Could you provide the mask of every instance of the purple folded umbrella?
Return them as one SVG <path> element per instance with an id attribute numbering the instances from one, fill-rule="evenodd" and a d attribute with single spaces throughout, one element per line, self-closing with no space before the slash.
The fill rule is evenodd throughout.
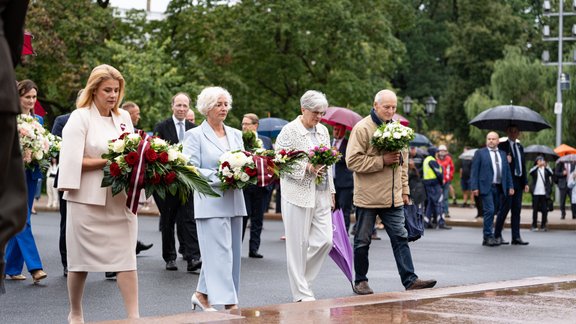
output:
<path id="1" fill-rule="evenodd" d="M 341 209 L 337 209 L 332 214 L 333 238 L 333 247 L 329 254 L 330 256 L 338 266 L 344 273 L 351 283 L 353 280 L 353 252 L 352 248 L 344 221 L 343 213 Z"/>

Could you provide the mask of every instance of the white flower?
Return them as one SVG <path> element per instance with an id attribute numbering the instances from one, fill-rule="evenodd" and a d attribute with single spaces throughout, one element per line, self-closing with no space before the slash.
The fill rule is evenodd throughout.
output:
<path id="1" fill-rule="evenodd" d="M 394 132 L 393 134 L 393 138 L 396 139 L 400 139 L 401 137 L 401 133 L 397 132 Z"/>
<path id="2" fill-rule="evenodd" d="M 164 148 L 168 146 L 168 143 L 164 140 L 160 138 L 156 137 L 152 139 L 151 143 L 154 148 L 158 149 L 160 148 Z"/>
<path id="3" fill-rule="evenodd" d="M 180 153 L 176 150 L 172 148 L 171 148 L 167 150 L 168 156 L 168 161 L 171 162 L 172 162 L 177 159 L 179 155 L 177 154 Z"/>
<path id="4" fill-rule="evenodd" d="M 241 172 L 240 175 L 240 179 L 242 182 L 246 182 L 249 181 L 250 178 L 248 174 L 244 172 Z"/>
<path id="5" fill-rule="evenodd" d="M 374 134 L 375 137 L 381 137 L 383 136 L 383 132 L 379 129 L 377 129 Z"/>
<path id="6" fill-rule="evenodd" d="M 389 138 L 391 135 L 392 134 L 388 131 L 384 131 L 382 137 L 385 138 Z"/>
<path id="7" fill-rule="evenodd" d="M 123 139 L 119 139 L 111 143 L 113 152 L 117 153 L 121 153 L 124 151 L 125 147 L 125 142 Z"/>
<path id="8" fill-rule="evenodd" d="M 42 150 L 41 150 L 34 152 L 34 159 L 38 160 L 42 160 L 44 156 L 44 154 Z"/>

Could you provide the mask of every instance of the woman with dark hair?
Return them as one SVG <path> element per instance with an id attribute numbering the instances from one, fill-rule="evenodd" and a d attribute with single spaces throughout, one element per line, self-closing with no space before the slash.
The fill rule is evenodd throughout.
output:
<path id="1" fill-rule="evenodd" d="M 538 156 L 535 161 L 535 165 L 529 172 L 532 178 L 532 182 L 530 186 L 530 191 L 532 195 L 533 219 L 531 229 L 533 232 L 538 231 L 538 212 L 542 212 L 542 217 L 540 231 L 546 232 L 547 228 L 548 200 L 551 196 L 552 192 L 552 170 L 548 167 L 546 162 L 542 156 Z"/>
<path id="2" fill-rule="evenodd" d="M 6 273 L 11 280 L 25 280 L 26 276 L 22 274 L 24 262 L 35 284 L 48 276 L 43 270 L 43 266 L 34 238 L 31 227 L 31 216 L 35 194 L 38 184 L 38 179 L 42 179 L 42 174 L 39 165 L 32 169 L 26 168 L 25 172 L 26 176 L 28 199 L 28 209 L 26 226 L 23 231 L 19 233 L 10 240 L 6 248 Z M 33 115 L 33 108 L 36 101 L 37 93 L 37 86 L 30 80 L 24 80 L 18 83 L 18 90 L 22 114 L 29 114 Z"/>
<path id="3" fill-rule="evenodd" d="M 84 323 L 82 305 L 84 287 L 88 272 L 116 272 L 117 283 L 124 301 L 124 305 L 128 318 L 139 318 L 138 295 L 138 284 L 135 247 L 138 228 L 137 218 L 126 205 L 127 196 L 123 191 L 113 197 L 111 187 L 101 187 L 103 176 L 103 169 L 108 161 L 100 156 L 108 151 L 108 142 L 119 137 L 122 133 L 130 133 L 134 131 L 129 112 L 118 108 L 124 94 L 124 79 L 118 70 L 109 65 L 100 65 L 93 69 L 88 79 L 86 86 L 77 101 L 77 109 L 72 112 L 63 132 L 60 157 L 58 188 L 63 191 L 67 206 L 66 235 L 68 274 L 68 291 L 70 303 L 69 323 Z"/>

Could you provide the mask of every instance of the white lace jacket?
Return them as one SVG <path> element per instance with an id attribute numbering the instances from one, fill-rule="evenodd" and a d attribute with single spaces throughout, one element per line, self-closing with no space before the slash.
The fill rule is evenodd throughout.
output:
<path id="1" fill-rule="evenodd" d="M 282 198 L 295 205 L 306 208 L 311 208 L 315 206 L 315 196 L 316 190 L 315 175 L 306 171 L 308 159 L 302 159 L 294 168 L 293 173 L 283 175 L 280 180 Z M 299 150 L 307 152 L 315 146 L 309 136 L 309 132 L 303 125 L 299 117 L 283 127 L 276 141 L 276 150 L 286 149 Z M 330 146 L 330 137 L 327 128 L 321 124 L 316 125 L 316 135 L 320 144 Z M 335 189 L 333 181 L 332 168 L 327 168 L 328 172 L 327 178 L 330 192 L 335 194 Z"/>

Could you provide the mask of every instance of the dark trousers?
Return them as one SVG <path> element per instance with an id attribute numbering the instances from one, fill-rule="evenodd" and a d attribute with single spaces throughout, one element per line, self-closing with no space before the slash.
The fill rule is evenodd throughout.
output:
<path id="1" fill-rule="evenodd" d="M 514 176 L 513 177 L 514 188 L 515 192 L 513 196 L 509 196 L 508 193 L 502 193 L 500 199 L 500 208 L 498 212 L 497 217 L 494 234 L 495 238 L 500 238 L 502 236 L 502 232 L 508 212 L 511 210 L 511 224 L 512 240 L 516 240 L 520 239 L 520 217 L 522 205 L 523 187 L 521 184 L 521 178 Z"/>
<path id="2" fill-rule="evenodd" d="M 4 293 L 4 272 L 5 266 L 4 253 L 7 242 L 26 225 L 28 208 L 27 205 L 27 190 L 25 180 L 25 176 L 17 131 L 16 114 L 2 113 L 0 116 L 0 149 L 0 177 L 4 183 L 0 187 L 0 294 Z M 8 102 L 0 100 L 4 105 Z"/>
<path id="3" fill-rule="evenodd" d="M 427 197 L 427 206 L 425 214 L 427 223 L 436 223 L 440 226 L 445 225 L 445 221 L 443 215 L 443 187 L 435 180 L 433 181 L 425 181 L 424 184 Z"/>
<path id="4" fill-rule="evenodd" d="M 407 237 L 407 232 L 404 226 L 404 216 L 403 207 L 379 208 L 378 209 L 356 207 L 357 223 L 357 230 L 354 239 L 354 255 L 355 283 L 368 280 L 367 275 L 369 264 L 369 249 L 371 242 L 371 237 L 375 222 L 376 216 L 379 215 L 391 242 L 392 248 L 398 271 L 400 275 L 403 286 L 408 287 L 418 278 L 415 273 Z"/>
<path id="5" fill-rule="evenodd" d="M 500 198 L 503 193 L 502 185 L 493 184 L 491 187 L 490 192 L 486 193 L 481 193 L 482 202 L 483 210 L 483 237 L 486 241 L 486 239 L 494 237 L 493 226 L 495 213 L 499 210 Z"/>
<path id="6" fill-rule="evenodd" d="M 269 190 L 267 187 L 259 187 L 255 185 L 252 185 L 245 188 L 243 192 L 247 213 L 243 218 L 242 241 L 244 240 L 244 236 L 247 226 L 248 220 L 250 220 L 250 231 L 249 252 L 256 252 L 259 250 L 261 233 L 262 231 L 265 206 L 267 202 Z"/>
<path id="7" fill-rule="evenodd" d="M 194 214 L 193 196 L 191 195 L 183 205 L 178 197 L 168 194 L 163 201 L 155 195 L 155 200 L 160 211 L 160 223 L 162 239 L 162 256 L 165 262 L 172 261 L 177 259 L 177 253 L 175 239 L 175 226 L 180 247 L 179 250 L 182 254 L 184 259 L 188 261 L 194 259 L 198 260 L 201 258 Z"/>
<path id="8" fill-rule="evenodd" d="M 533 211 L 532 223 L 532 227 L 535 228 L 537 227 L 538 211 L 542 212 L 542 217 L 541 228 L 545 228 L 547 223 L 547 213 L 548 215 L 547 199 L 545 195 L 533 195 L 532 203 Z"/>
<path id="9" fill-rule="evenodd" d="M 67 257 L 66 234 L 66 230 L 67 208 L 67 202 L 63 198 L 64 191 L 59 191 L 58 193 L 59 197 L 59 201 L 60 221 L 59 248 L 60 253 L 61 257 L 61 260 L 63 267 L 67 268 Z"/>
<path id="10" fill-rule="evenodd" d="M 344 188 L 336 187 L 335 202 L 335 209 L 342 209 L 345 224 L 346 228 L 346 231 L 348 231 L 350 226 L 350 216 L 352 208 L 353 202 L 353 187 L 349 188 Z"/>
<path id="11" fill-rule="evenodd" d="M 559 202 L 561 214 L 562 217 L 565 217 L 566 212 L 565 210 L 565 206 L 566 198 L 569 197 L 570 197 L 570 201 L 571 199 L 571 189 L 566 188 L 562 189 L 559 188 Z M 576 217 L 576 213 L 575 215 L 573 211 L 572 214 L 572 218 Z M 571 204 L 576 203 L 571 201 L 571 203 Z"/>

